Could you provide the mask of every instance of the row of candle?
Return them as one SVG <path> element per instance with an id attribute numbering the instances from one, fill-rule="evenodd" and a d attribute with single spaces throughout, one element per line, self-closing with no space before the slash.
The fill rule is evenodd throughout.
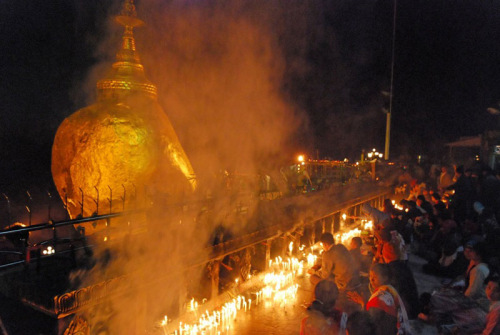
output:
<path id="1" fill-rule="evenodd" d="M 267 302 L 272 306 L 278 306 L 286 308 L 287 304 L 296 300 L 297 291 L 299 286 L 295 282 L 295 278 L 303 274 L 305 265 L 309 268 L 315 264 L 318 256 L 314 254 L 312 247 L 310 253 L 306 254 L 304 245 L 300 246 L 298 249 L 303 257 L 303 261 L 292 256 L 294 248 L 293 242 L 290 242 L 288 249 L 290 257 L 285 260 L 280 256 L 269 262 L 268 272 L 263 275 L 263 281 L 264 287 L 258 291 L 253 293 L 255 297 L 255 306 L 263 302 Z M 230 334 L 231 324 L 236 318 L 237 313 L 241 311 L 246 312 L 250 310 L 252 305 L 252 299 L 238 296 L 231 301 L 224 304 L 220 309 L 211 313 L 207 311 L 201 315 L 196 323 L 192 324 L 184 324 L 180 321 L 178 327 L 172 331 L 166 315 L 160 324 L 165 335 L 225 335 Z M 343 244 L 347 243 L 353 237 L 361 235 L 362 230 L 370 230 L 374 227 L 372 221 L 362 220 L 360 225 L 361 229 L 357 228 L 336 234 L 336 241 Z M 200 306 L 193 298 L 190 303 L 189 308 L 192 312 L 196 312 Z M 347 219 L 344 214 L 343 219 Z"/>
<path id="2" fill-rule="evenodd" d="M 255 297 L 255 305 L 265 302 L 275 305 L 286 307 L 287 303 L 297 298 L 296 297 L 298 286 L 294 281 L 295 277 L 303 272 L 303 264 L 296 258 L 290 258 L 285 260 L 281 257 L 276 257 L 270 264 L 270 272 L 263 274 L 262 280 L 264 287 L 258 291 L 253 293 Z M 220 309 L 211 313 L 205 311 L 194 324 L 179 323 L 178 327 L 172 330 L 167 316 L 159 323 L 165 335 L 225 335 L 230 333 L 231 324 L 236 318 L 238 312 L 245 312 L 250 311 L 252 304 L 252 299 L 239 295 L 231 301 L 224 304 Z M 193 298 L 190 302 L 188 310 L 192 312 L 196 312 L 200 306 Z"/>

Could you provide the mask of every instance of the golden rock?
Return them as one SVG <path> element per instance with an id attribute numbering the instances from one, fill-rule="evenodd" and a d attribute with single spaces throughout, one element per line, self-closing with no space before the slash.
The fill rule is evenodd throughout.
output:
<path id="1" fill-rule="evenodd" d="M 87 217 L 95 213 L 98 207 L 100 214 L 130 209 L 130 203 L 146 199 L 145 194 L 147 189 L 154 188 L 155 192 L 174 197 L 192 192 L 196 186 L 194 171 L 167 116 L 157 102 L 156 87 L 145 77 L 143 67 L 135 50 L 133 28 L 141 25 L 142 21 L 136 18 L 134 4 L 129 0 L 121 14 L 115 20 L 125 27 L 122 46 L 109 74 L 97 83 L 98 101 L 93 105 L 83 108 L 66 118 L 57 130 L 52 150 L 52 175 L 59 194 L 63 200 L 67 202 L 67 209 L 71 219 L 81 215 Z"/>

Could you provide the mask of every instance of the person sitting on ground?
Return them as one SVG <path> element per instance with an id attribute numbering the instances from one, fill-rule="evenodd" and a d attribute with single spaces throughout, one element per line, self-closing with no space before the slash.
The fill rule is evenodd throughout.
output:
<path id="1" fill-rule="evenodd" d="M 484 247 L 482 242 L 471 240 L 465 244 L 464 255 L 470 261 L 465 276 L 465 280 L 457 280 L 445 286 L 438 290 L 434 290 L 431 294 L 427 293 L 423 293 L 421 297 L 426 296 L 426 302 L 422 301 L 424 308 L 418 317 L 423 320 L 430 322 L 442 327 L 450 327 L 460 329 L 460 334 L 467 330 L 466 334 L 473 334 L 480 333 L 485 326 L 486 311 L 488 310 L 489 303 L 486 297 L 484 280 L 489 274 L 489 270 L 487 265 L 482 260 L 484 253 Z"/>
<path id="2" fill-rule="evenodd" d="M 440 204 L 442 204 L 446 206 L 442 199 L 441 195 L 437 192 L 433 192 L 431 195 L 431 202 L 433 206 Z"/>
<path id="3" fill-rule="evenodd" d="M 347 288 L 351 283 L 354 280 L 359 276 L 352 264 L 354 263 L 352 257 L 346 247 L 341 244 L 335 244 L 335 243 L 332 233 L 323 233 L 320 239 L 323 247 L 322 261 L 320 267 L 315 267 L 307 272 L 312 275 L 310 277 L 311 284 L 316 285 L 320 280 L 329 279 L 335 282 L 340 290 Z"/>
<path id="4" fill-rule="evenodd" d="M 485 280 L 488 276 L 490 272 L 488 265 L 483 260 L 486 256 L 486 248 L 484 242 L 479 242 L 475 240 L 469 240 L 464 246 L 464 258 L 469 261 L 465 274 L 452 282 L 448 286 L 456 289 L 463 293 L 463 296 L 475 302 L 485 311 L 487 311 L 489 303 L 485 293 L 485 287 L 486 285 Z"/>
<path id="5" fill-rule="evenodd" d="M 370 280 L 370 287 L 373 293 L 365 304 L 365 300 L 359 295 L 355 293 L 350 293 L 349 298 L 365 307 L 371 316 L 377 330 L 373 334 L 379 335 L 394 334 L 406 334 L 410 328 L 405 306 L 399 294 L 395 288 L 389 284 L 391 280 L 391 273 L 388 264 L 373 263 L 371 267 L 369 276 Z"/>
<path id="6" fill-rule="evenodd" d="M 359 270 L 363 272 L 368 273 L 371 262 L 373 255 L 363 255 L 361 248 L 363 243 L 361 237 L 356 236 L 351 239 L 349 246 L 349 251 L 355 263 Z"/>
<path id="7" fill-rule="evenodd" d="M 375 233 L 382 241 L 378 247 L 376 256 L 374 260 L 388 265 L 391 272 L 390 276 L 391 280 L 390 284 L 396 288 L 404 302 L 410 319 L 415 319 L 418 314 L 418 292 L 416 283 L 412 272 L 407 263 L 408 258 L 405 248 L 404 241 L 402 241 L 401 235 L 394 231 L 388 231 L 388 229 L 384 229 Z"/>
<path id="8" fill-rule="evenodd" d="M 406 308 L 408 319 L 412 320 L 417 318 L 420 309 L 419 302 L 419 295 L 417 285 L 412 271 L 407 262 L 401 261 L 396 261 L 388 264 L 390 271 L 390 283 L 396 290 L 399 294 Z"/>
<path id="9" fill-rule="evenodd" d="M 466 243 L 464 253 L 465 258 L 470 260 L 465 276 L 465 288 L 464 295 L 477 302 L 487 312 L 489 303 L 488 303 L 485 292 L 485 280 L 488 276 L 490 272 L 488 265 L 482 261 L 486 259 L 485 246 L 483 242 L 479 242 L 472 240 Z"/>
<path id="10" fill-rule="evenodd" d="M 399 210 L 395 208 L 395 207 L 393 204 L 391 199 L 387 198 L 388 199 L 384 199 L 383 203 L 383 207 L 382 211 L 390 215 L 394 214 L 399 212 Z"/>
<path id="11" fill-rule="evenodd" d="M 480 227 L 483 237 L 485 237 L 493 232 L 500 227 L 496 219 L 495 214 L 492 209 L 488 207 L 484 207 L 480 202 L 476 201 L 473 205 L 474 209 L 478 215 L 478 223 Z"/>
<path id="12" fill-rule="evenodd" d="M 447 241 L 451 241 L 459 244 L 461 240 L 461 236 L 458 232 L 457 223 L 453 220 L 448 212 L 444 212 L 436 216 L 436 219 L 433 225 L 433 234 L 428 242 L 427 247 L 427 253 L 424 258 L 425 258 L 429 261 L 437 261 L 441 256 L 442 248 Z"/>
<path id="13" fill-rule="evenodd" d="M 486 280 L 486 285 L 485 292 L 487 297 L 490 302 L 489 311 L 486 317 L 486 325 L 484 329 L 479 335 L 500 335 L 500 277 L 496 274 L 494 275 L 490 275 Z"/>
<path id="14" fill-rule="evenodd" d="M 431 215 L 433 207 L 431 203 L 427 201 L 424 195 L 418 195 L 416 201 L 417 208 L 420 208 L 424 210 L 427 214 Z"/>
<path id="15" fill-rule="evenodd" d="M 428 216 L 427 213 L 418 207 L 416 202 L 411 200 L 408 200 L 407 202 L 407 206 L 408 210 L 406 214 L 407 218 L 413 221 L 415 221 L 417 217 Z"/>
<path id="16" fill-rule="evenodd" d="M 391 218 L 390 214 L 384 212 L 377 209 L 373 207 L 370 204 L 366 203 L 361 207 L 362 211 L 368 215 L 372 219 L 375 230 L 377 230 L 385 227 L 390 224 Z"/>
<path id="17" fill-rule="evenodd" d="M 461 274 L 465 273 L 468 265 L 467 261 L 464 256 L 463 247 L 454 239 L 446 239 L 441 248 L 441 255 L 439 260 L 431 260 L 426 264 L 423 265 L 423 269 L 424 273 L 447 278 L 452 279 L 457 277 Z"/>
<path id="18" fill-rule="evenodd" d="M 388 264 L 394 261 L 404 261 L 408 260 L 408 256 L 406 250 L 404 240 L 400 234 L 395 230 L 391 230 L 390 228 L 386 228 L 376 231 L 375 230 L 376 244 L 376 250 L 374 258 L 374 262 L 380 263 L 384 263 Z"/>
<path id="19" fill-rule="evenodd" d="M 349 315 L 347 322 L 346 331 L 346 335 L 373 335 L 375 332 L 375 326 L 373 322 L 369 313 L 365 311 L 357 311 Z"/>
<path id="20" fill-rule="evenodd" d="M 347 318 L 347 314 L 334 307 L 336 302 L 339 292 L 337 287 L 333 281 L 327 280 L 321 280 L 314 288 L 315 299 L 307 310 L 308 314 L 309 315 L 302 319 L 300 331 L 300 335 L 330 335 L 343 334 L 345 329 Z"/>
<path id="21" fill-rule="evenodd" d="M 320 280 L 327 279 L 334 281 L 340 292 L 337 304 L 343 310 L 350 313 L 359 307 L 352 303 L 346 296 L 347 292 L 354 290 L 363 295 L 368 295 L 362 289 L 359 274 L 359 270 L 353 266 L 354 261 L 351 255 L 345 246 L 341 244 L 335 244 L 332 233 L 323 233 L 320 239 L 324 250 L 320 267 L 314 267 L 307 272 L 311 274 L 310 281 L 315 286 Z"/>

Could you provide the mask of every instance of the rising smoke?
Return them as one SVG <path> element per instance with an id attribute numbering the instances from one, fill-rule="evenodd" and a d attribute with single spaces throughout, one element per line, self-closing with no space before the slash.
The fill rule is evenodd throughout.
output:
<path id="1" fill-rule="evenodd" d="M 146 22 L 147 27 L 135 30 L 137 48 L 148 77 L 159 89 L 159 102 L 169 117 L 193 166 L 202 190 L 214 193 L 224 187 L 220 177 L 227 173 L 251 180 L 259 174 L 265 174 L 293 158 L 289 145 L 294 134 L 303 122 L 299 111 L 289 102 L 282 85 L 285 65 L 282 53 L 268 21 L 272 17 L 267 10 L 273 9 L 264 3 L 232 3 L 222 5 L 216 2 L 175 2 L 143 1 L 137 4 L 138 16 Z M 187 273 L 178 270 L 186 265 L 188 254 L 196 254 L 208 246 L 215 224 L 226 225 L 227 230 L 237 231 L 245 222 L 236 222 L 228 214 L 234 210 L 235 200 L 221 200 L 207 219 L 192 212 L 183 215 L 173 210 L 158 210 L 148 217 L 148 233 L 129 235 L 121 242 L 102 246 L 96 256 L 99 261 L 83 285 L 126 274 L 127 278 L 126 295 L 121 299 L 114 299 L 111 307 L 112 315 L 105 323 L 112 334 L 130 333 L 130 327 L 148 327 L 175 307 L 179 301 L 195 293 L 188 291 L 181 293 L 184 286 L 198 290 L 200 285 L 210 285 L 203 279 L 207 277 L 206 267 L 200 266 Z M 104 56 L 105 61 L 94 68 L 88 79 L 89 87 L 114 58 L 105 52 L 118 49 L 112 32 L 97 52 Z M 255 203 L 248 203 L 247 216 L 252 216 Z"/>
<path id="2" fill-rule="evenodd" d="M 306 78 L 314 73 L 306 52 L 311 42 L 308 37 L 324 38 L 325 31 L 318 32 L 311 21 L 320 16 L 322 8 L 316 1 L 239 1 L 235 2 L 205 1 L 174 1 L 145 0 L 136 2 L 139 17 L 148 25 L 135 30 L 136 45 L 148 78 L 158 86 L 159 102 L 170 119 L 193 166 L 202 189 L 216 192 L 224 173 L 251 177 L 269 173 L 293 159 L 299 137 L 303 148 L 314 146 L 314 140 L 308 134 L 311 124 L 302 111 L 308 106 L 292 103 L 298 99 L 304 102 L 306 93 L 292 80 L 295 76 Z M 228 214 L 236 203 L 232 199 L 222 202 L 210 219 L 206 220 L 163 210 L 148 218 L 148 232 L 129 236 L 116 246 L 118 251 L 104 247 L 97 257 L 107 265 L 94 266 L 93 273 L 98 275 L 83 283 L 102 280 L 103 274 L 109 277 L 127 274 L 127 294 L 123 300 L 113 300 L 109 319 L 106 324 L 112 334 L 132 333 L 129 327 L 147 327 L 177 305 L 179 298 L 187 298 L 191 292 L 181 292 L 184 286 L 197 287 L 207 275 L 205 268 L 199 267 L 191 273 L 174 272 L 186 265 L 186 252 L 195 253 L 206 247 L 215 225 L 219 223 L 234 231 L 240 229 Z M 339 106 L 323 90 L 319 89 L 310 104 L 315 108 L 331 108 L 323 113 L 326 127 L 335 126 L 335 135 L 326 138 L 344 140 L 341 119 L 334 116 L 347 106 Z M 105 60 L 96 66 L 87 77 L 90 88 L 114 60 L 114 52 L 118 49 L 120 32 L 115 26 L 104 40 L 97 53 Z M 349 77 L 341 63 L 327 74 L 339 76 L 334 85 L 341 92 Z M 249 216 L 256 209 L 249 203 Z M 267 218 L 273 222 L 279 218 Z M 304 90 L 311 90 L 307 84 Z"/>

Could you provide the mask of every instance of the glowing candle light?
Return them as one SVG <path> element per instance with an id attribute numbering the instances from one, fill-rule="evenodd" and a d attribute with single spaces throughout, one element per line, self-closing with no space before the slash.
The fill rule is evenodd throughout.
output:
<path id="1" fill-rule="evenodd" d="M 167 335 L 167 331 L 166 327 L 168 322 L 168 317 L 165 315 L 163 320 L 162 320 L 161 324 L 163 331 L 164 334 Z"/>

